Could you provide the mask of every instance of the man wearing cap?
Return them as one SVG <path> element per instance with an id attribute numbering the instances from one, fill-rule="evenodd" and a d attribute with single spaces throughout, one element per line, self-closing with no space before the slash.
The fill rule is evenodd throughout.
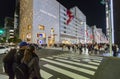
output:
<path id="1" fill-rule="evenodd" d="M 28 44 L 27 42 L 20 42 L 19 44 L 19 48 L 15 55 L 14 60 L 14 69 L 17 68 L 15 67 L 21 64 L 21 61 L 24 55 L 25 49 L 27 48 Z M 15 72 L 16 78 L 17 79 L 18 79 L 16 74 Z M 14 71 L 15 71 L 15 70 L 14 70 Z"/>
<path id="2" fill-rule="evenodd" d="M 24 42 L 20 42 L 19 44 L 19 48 L 15 56 L 15 61 L 18 65 L 21 64 L 21 59 L 23 58 L 25 49 L 27 48 L 28 44 L 29 43 Z"/>
<path id="3" fill-rule="evenodd" d="M 21 59 L 23 58 L 25 49 L 26 49 L 28 44 L 25 42 L 20 42 L 19 45 L 19 49 L 18 50 L 16 49 L 11 49 L 3 58 L 3 60 L 5 72 L 9 77 L 9 79 L 14 79 L 15 78 L 14 74 L 15 76 L 15 69 L 17 65 L 21 64 Z"/>

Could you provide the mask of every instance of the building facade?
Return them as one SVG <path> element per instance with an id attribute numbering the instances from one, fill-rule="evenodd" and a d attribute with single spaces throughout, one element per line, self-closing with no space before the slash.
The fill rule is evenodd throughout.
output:
<path id="1" fill-rule="evenodd" d="M 93 28 L 88 26 L 86 23 L 86 17 L 79 8 L 75 7 L 69 9 L 69 10 L 62 5 L 60 3 L 55 0 L 29 0 L 31 1 L 24 0 L 20 0 L 20 18 L 19 16 L 20 21 L 19 28 L 20 26 L 19 32 L 20 30 L 20 37 L 21 39 L 30 43 L 43 44 L 48 44 L 50 47 L 50 45 L 62 43 L 66 44 L 70 44 L 87 43 L 92 43 L 95 37 L 94 36 L 93 32 Z M 103 32 L 98 32 L 101 33 Z"/>
<path id="2" fill-rule="evenodd" d="M 72 14 L 71 14 L 73 17 L 71 21 L 70 21 L 68 25 L 67 22 L 69 19 L 67 12 L 68 10 L 61 5 L 60 6 L 60 22 L 59 20 L 60 24 L 59 26 L 60 28 L 60 41 L 64 43 L 68 43 L 72 44 L 77 43 L 84 42 L 85 38 L 84 39 L 85 35 L 85 27 L 86 23 L 85 25 L 86 21 L 86 18 L 84 14 L 76 7 L 71 8 L 70 10 Z"/>
<path id="3" fill-rule="evenodd" d="M 31 0 L 29 1 L 25 0 L 21 0 L 20 3 L 20 38 L 25 41 L 32 43 L 45 44 L 63 43 L 68 43 L 72 44 L 76 43 L 83 42 L 85 38 L 85 30 L 84 26 L 86 25 L 86 16 L 76 7 L 71 8 L 70 10 L 71 14 L 74 17 L 70 20 L 69 24 L 65 23 L 70 19 L 70 15 L 66 12 L 69 11 L 65 7 L 55 0 Z"/>
<path id="4" fill-rule="evenodd" d="M 97 43 L 109 43 L 109 41 L 105 34 L 103 33 L 101 28 L 96 28 L 98 27 L 94 26 L 94 42 Z"/>

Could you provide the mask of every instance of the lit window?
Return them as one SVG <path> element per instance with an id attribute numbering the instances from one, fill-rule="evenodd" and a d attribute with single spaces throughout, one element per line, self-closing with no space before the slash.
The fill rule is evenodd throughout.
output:
<path id="1" fill-rule="evenodd" d="M 28 24 L 28 30 L 32 29 L 31 28 L 30 24 L 29 26 Z"/>
<path id="2" fill-rule="evenodd" d="M 66 29 L 66 27 L 63 28 Z"/>
<path id="3" fill-rule="evenodd" d="M 66 33 L 66 31 L 63 32 Z"/>
<path id="4" fill-rule="evenodd" d="M 39 28 L 40 30 L 44 30 L 46 28 L 42 25 L 40 25 Z"/>

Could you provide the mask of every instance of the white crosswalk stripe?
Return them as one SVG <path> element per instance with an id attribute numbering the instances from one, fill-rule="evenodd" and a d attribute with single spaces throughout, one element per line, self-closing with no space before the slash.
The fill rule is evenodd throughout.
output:
<path id="1" fill-rule="evenodd" d="M 47 79 L 53 76 L 53 75 L 41 69 L 40 72 L 43 78 L 46 79 Z"/>
<path id="2" fill-rule="evenodd" d="M 47 62 L 48 62 L 59 65 L 65 67 L 78 71 L 83 72 L 89 74 L 94 75 L 94 72 L 89 70 L 77 67 L 70 65 L 58 62 L 51 60 L 43 58 L 40 60 L 43 60 Z"/>
<path id="3" fill-rule="evenodd" d="M 92 62 L 88 62 L 89 64 L 98 65 L 99 67 L 100 63 Z"/>
<path id="4" fill-rule="evenodd" d="M 60 59 L 54 59 L 56 60 L 68 63 L 72 64 L 70 63 L 77 65 L 87 67 L 95 69 L 97 69 L 97 67 L 95 66 L 93 66 L 81 63 L 78 63 L 71 61 Z"/>
<path id="5" fill-rule="evenodd" d="M 71 72 L 57 67 L 47 64 L 43 66 L 45 66 L 46 67 L 57 72 L 61 73 L 70 77 L 74 79 L 90 79 L 81 75 L 76 74 Z"/>
<path id="6" fill-rule="evenodd" d="M 99 63 L 102 61 L 98 60 L 92 60 Z"/>
<path id="7" fill-rule="evenodd" d="M 90 75 L 93 76 L 98 67 L 99 66 L 102 59 L 102 57 L 98 57 L 94 56 L 96 57 L 90 56 L 92 57 L 88 56 L 90 57 L 85 57 L 81 58 L 82 56 L 80 58 L 80 54 L 78 57 L 78 55 L 74 55 L 70 56 L 69 54 L 63 54 L 65 55 L 61 54 L 63 55 L 58 55 L 45 58 L 41 58 L 40 60 L 45 62 L 48 63 L 42 66 L 46 68 L 47 68 L 53 71 L 54 72 L 58 72 L 59 75 L 60 73 L 65 75 L 71 78 L 76 79 L 91 79 L 87 76 L 83 75 L 81 75 L 81 73 L 83 74 L 89 75 L 90 77 Z M 54 76 L 56 74 L 49 73 L 51 72 L 43 71 L 41 72 L 47 73 L 45 74 L 49 76 L 45 78 L 44 76 L 45 76 L 44 74 L 42 75 L 44 79 L 46 79 Z M 89 60 L 91 61 L 87 61 L 86 64 L 83 60 L 84 58 Z M 75 72 L 70 71 L 66 70 L 69 69 L 75 71 Z M 76 71 L 79 72 L 80 72 L 80 73 L 76 73 Z M 60 77 L 59 79 L 61 79 Z M 82 61 L 84 62 L 81 62 Z"/>

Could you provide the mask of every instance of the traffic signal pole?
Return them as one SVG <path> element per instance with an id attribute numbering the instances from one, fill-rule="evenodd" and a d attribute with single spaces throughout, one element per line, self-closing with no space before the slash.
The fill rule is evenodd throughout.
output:
<path id="1" fill-rule="evenodd" d="M 112 29 L 113 31 L 112 26 L 113 21 L 112 23 L 113 20 L 111 14 L 112 16 L 112 11 L 111 13 L 112 9 L 112 5 L 111 7 L 112 1 L 113 0 L 106 0 L 105 4 L 106 2 L 106 16 L 107 26 L 107 30 L 109 41 L 109 48 L 110 56 L 112 56 L 112 42 L 113 44 L 112 37 L 113 39 L 112 35 L 113 36 L 112 34 Z"/>

